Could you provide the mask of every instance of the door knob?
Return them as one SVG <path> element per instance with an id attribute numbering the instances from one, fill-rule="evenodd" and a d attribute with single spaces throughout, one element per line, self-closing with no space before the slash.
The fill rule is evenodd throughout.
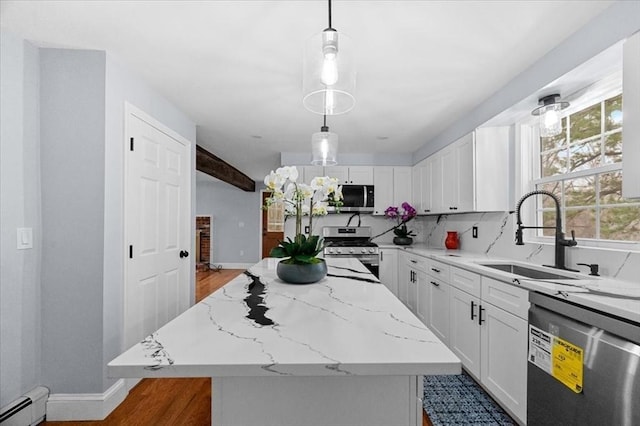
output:
<path id="1" fill-rule="evenodd" d="M 189 256 L 189 252 L 184 250 L 181 250 L 179 254 L 180 258 L 184 258 Z"/>

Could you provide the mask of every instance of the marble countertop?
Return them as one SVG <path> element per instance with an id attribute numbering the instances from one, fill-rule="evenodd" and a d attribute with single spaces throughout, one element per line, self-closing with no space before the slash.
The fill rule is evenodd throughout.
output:
<path id="1" fill-rule="evenodd" d="M 598 277 L 566 271 L 561 271 L 529 263 L 464 251 L 434 248 L 419 244 L 415 244 L 401 249 L 426 257 L 434 259 L 496 279 L 516 285 L 526 289 L 543 293 L 584 306 L 640 323 L 640 282 L 636 283 L 618 280 L 602 276 Z M 516 275 L 480 265 L 482 263 L 512 263 L 567 275 L 576 278 L 567 280 L 559 279 L 550 280 L 524 279 Z"/>
<path id="2" fill-rule="evenodd" d="M 189 309 L 109 363 L 108 374 L 112 377 L 183 377 L 399 375 L 460 374 L 460 360 L 356 259 L 327 259 L 328 276 L 317 283 L 306 285 L 285 284 L 276 277 L 275 269 L 279 259 L 264 259 L 223 287 Z M 254 290 L 254 301 L 248 301 L 250 287 Z"/>

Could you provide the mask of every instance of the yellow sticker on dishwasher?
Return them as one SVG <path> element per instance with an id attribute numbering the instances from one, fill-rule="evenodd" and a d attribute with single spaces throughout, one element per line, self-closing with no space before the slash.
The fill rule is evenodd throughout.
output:
<path id="1" fill-rule="evenodd" d="M 552 360 L 552 376 L 564 384 L 576 393 L 581 393 L 583 389 L 583 349 L 571 343 L 556 336 L 553 336 L 552 352 L 551 356 Z"/>

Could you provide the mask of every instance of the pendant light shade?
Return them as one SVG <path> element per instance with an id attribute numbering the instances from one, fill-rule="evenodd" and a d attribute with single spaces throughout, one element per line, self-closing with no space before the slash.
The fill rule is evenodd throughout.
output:
<path id="1" fill-rule="evenodd" d="M 569 102 L 560 101 L 560 95 L 556 94 L 552 94 L 539 99 L 539 104 L 540 106 L 532 111 L 532 115 L 539 116 L 540 137 L 552 137 L 562 133 L 562 119 L 560 112 L 565 109 L 570 105 Z"/>
<path id="2" fill-rule="evenodd" d="M 321 128 L 321 131 L 313 134 L 312 137 L 312 159 L 311 164 L 315 165 L 332 166 L 337 164 L 338 135 L 330 132 L 328 126 L 326 126 L 326 115 L 324 119 L 324 124 Z"/>
<path id="3" fill-rule="evenodd" d="M 305 46 L 303 64 L 303 105 L 309 110 L 315 113 L 325 115 L 338 115 L 349 111 L 355 106 L 355 86 L 356 74 L 355 59 L 351 39 L 331 27 L 331 1 L 329 0 L 329 26 L 321 33 L 309 39 Z"/>

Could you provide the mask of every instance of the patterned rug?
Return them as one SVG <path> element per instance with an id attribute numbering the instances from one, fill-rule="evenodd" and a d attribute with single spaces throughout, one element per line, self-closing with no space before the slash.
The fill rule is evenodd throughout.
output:
<path id="1" fill-rule="evenodd" d="M 504 411 L 464 370 L 462 375 L 424 376 L 424 408 L 429 418 L 434 426 L 463 425 L 488 425 L 513 426 L 517 424 Z"/>

